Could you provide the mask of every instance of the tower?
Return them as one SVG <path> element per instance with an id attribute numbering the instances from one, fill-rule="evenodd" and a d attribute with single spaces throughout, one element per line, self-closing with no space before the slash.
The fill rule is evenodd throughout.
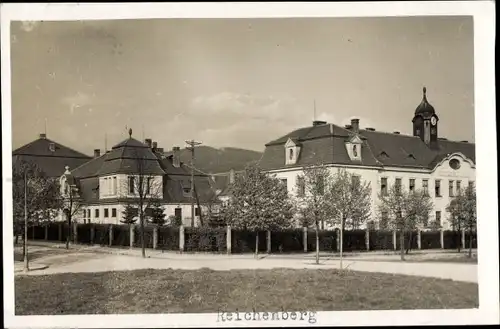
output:
<path id="1" fill-rule="evenodd" d="M 423 87 L 423 97 L 421 102 L 416 109 L 412 122 L 413 122 L 413 136 L 418 136 L 426 144 L 431 147 L 435 146 L 437 144 L 438 136 L 438 123 L 439 119 L 435 112 L 434 107 L 428 102 L 426 94 L 426 87 Z"/>

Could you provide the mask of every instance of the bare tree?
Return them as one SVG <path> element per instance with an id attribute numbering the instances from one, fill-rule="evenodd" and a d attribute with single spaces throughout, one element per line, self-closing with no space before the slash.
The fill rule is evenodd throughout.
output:
<path id="1" fill-rule="evenodd" d="M 27 242 L 27 235 L 29 222 L 34 223 L 39 220 L 41 214 L 47 214 L 50 209 L 59 209 L 61 200 L 59 194 L 56 181 L 46 176 L 44 172 L 34 163 L 22 161 L 14 166 L 13 171 L 13 205 L 16 227 L 23 226 L 24 228 L 23 251 L 24 265 L 25 272 L 29 270 L 29 266 Z M 21 225 L 20 217 L 24 214 L 24 223 Z M 16 235 L 20 231 L 16 229 Z"/>
<path id="2" fill-rule="evenodd" d="M 304 167 L 303 174 L 298 176 L 297 183 L 297 193 L 296 198 L 298 209 L 298 213 L 301 214 L 303 224 L 306 226 L 314 225 L 316 238 L 316 264 L 319 264 L 319 235 L 320 223 L 323 223 L 329 219 L 330 211 L 327 194 L 327 188 L 331 183 L 331 175 L 329 169 L 325 166 L 321 164 L 319 165 Z"/>
<path id="3" fill-rule="evenodd" d="M 423 190 L 405 191 L 401 185 L 395 184 L 390 187 L 388 194 L 379 193 L 379 198 L 378 213 L 382 220 L 388 219 L 388 226 L 399 233 L 401 260 L 404 260 L 405 248 L 405 233 L 410 231 L 421 225 L 425 225 L 428 221 L 429 215 L 433 208 L 433 204 L 429 195 Z"/>
<path id="4" fill-rule="evenodd" d="M 128 178 L 121 188 L 122 195 L 126 196 L 128 205 L 137 209 L 139 219 L 142 255 L 143 259 L 146 257 L 145 250 L 145 225 L 147 212 L 151 211 L 153 204 L 161 202 L 163 191 L 163 184 L 162 175 L 155 173 L 155 168 L 157 163 L 154 158 L 148 157 L 147 152 L 140 152 L 134 149 L 130 158 L 130 171 L 134 174 L 129 174 Z"/>
<path id="5" fill-rule="evenodd" d="M 476 195 L 474 187 L 470 185 L 464 190 L 459 190 L 454 198 L 450 202 L 446 209 L 451 218 L 451 223 L 455 231 L 459 233 L 464 229 L 468 230 L 470 238 L 469 243 L 469 257 L 472 257 L 472 234 L 476 227 L 477 216 L 476 213 Z M 460 252 L 460 241 L 458 244 L 458 252 Z"/>
<path id="6" fill-rule="evenodd" d="M 371 214 L 371 187 L 369 182 L 362 182 L 359 176 L 353 174 L 348 172 L 344 169 L 339 169 L 331 181 L 327 195 L 329 206 L 332 212 L 329 218 L 331 224 L 340 224 L 340 267 L 342 270 L 343 248 L 343 239 L 346 224 L 350 225 L 350 227 L 354 229 L 367 222 Z"/>

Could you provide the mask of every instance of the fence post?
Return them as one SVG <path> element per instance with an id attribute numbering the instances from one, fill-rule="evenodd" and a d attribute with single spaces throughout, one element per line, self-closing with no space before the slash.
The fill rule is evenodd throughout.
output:
<path id="1" fill-rule="evenodd" d="M 365 238 L 366 250 L 369 251 L 370 249 L 370 232 L 368 228 L 367 228 L 365 232 Z"/>
<path id="2" fill-rule="evenodd" d="M 419 228 L 417 231 L 417 245 L 419 250 L 423 249 L 422 248 L 421 241 L 421 231 Z"/>
<path id="3" fill-rule="evenodd" d="M 158 241 L 158 228 L 156 225 L 153 229 L 153 249 L 157 249 Z"/>
<path id="4" fill-rule="evenodd" d="M 109 246 L 111 247 L 113 243 L 114 235 L 113 237 L 114 233 L 113 224 L 110 224 L 109 229 Z"/>
<path id="5" fill-rule="evenodd" d="M 94 244 L 95 234 L 95 227 L 92 223 L 90 226 L 90 244 L 92 245 Z"/>
<path id="6" fill-rule="evenodd" d="M 442 228 L 440 231 L 440 243 L 441 249 L 444 249 L 444 231 Z"/>
<path id="7" fill-rule="evenodd" d="M 466 248 L 465 235 L 465 229 L 462 229 L 461 232 L 461 237 L 462 249 L 465 249 Z"/>
<path id="8" fill-rule="evenodd" d="M 60 223 L 62 222 L 58 223 L 58 241 L 62 241 L 62 223 Z"/>
<path id="9" fill-rule="evenodd" d="M 129 225 L 129 247 L 132 248 L 133 248 L 134 243 L 135 239 L 134 240 L 135 229 L 134 225 Z"/>
<path id="10" fill-rule="evenodd" d="M 181 254 L 184 250 L 184 241 L 185 237 L 184 230 L 184 225 L 181 225 L 179 229 L 179 250 Z"/>
<path id="11" fill-rule="evenodd" d="M 271 252 L 271 231 L 269 230 L 268 229 L 266 238 L 267 246 L 267 253 L 270 254 Z"/>
<path id="12" fill-rule="evenodd" d="M 77 236 L 77 226 L 78 228 L 77 224 L 78 225 L 75 221 L 73 224 L 73 231 L 74 241 L 73 241 L 75 245 L 78 241 Z"/>
<path id="13" fill-rule="evenodd" d="M 396 252 L 397 248 L 397 233 L 395 229 L 393 232 L 393 248 Z"/>
<path id="14" fill-rule="evenodd" d="M 44 240 L 46 240 L 47 242 L 48 238 L 48 225 L 47 223 L 44 227 Z"/>
<path id="15" fill-rule="evenodd" d="M 308 244 L 307 246 L 308 240 L 308 228 L 309 227 L 305 226 L 303 228 L 303 244 L 304 252 L 307 253 L 308 251 Z"/>
<path id="16" fill-rule="evenodd" d="M 226 242 L 227 250 L 227 254 L 231 254 L 232 250 L 232 238 L 231 233 L 232 235 L 231 227 L 229 224 L 227 227 Z"/>

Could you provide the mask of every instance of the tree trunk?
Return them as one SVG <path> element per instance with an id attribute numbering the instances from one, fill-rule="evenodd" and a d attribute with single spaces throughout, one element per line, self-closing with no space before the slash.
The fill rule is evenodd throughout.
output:
<path id="1" fill-rule="evenodd" d="M 256 231 L 255 247 L 255 252 L 254 257 L 257 258 L 258 258 L 258 254 L 259 238 L 258 231 Z"/>
<path id="2" fill-rule="evenodd" d="M 317 220 L 316 223 L 315 227 L 316 245 L 316 264 L 319 264 L 319 226 Z"/>
<path id="3" fill-rule="evenodd" d="M 27 247 L 28 231 L 28 218 L 27 197 L 27 180 L 26 173 L 25 171 L 24 178 L 24 197 L 25 195 L 24 202 L 24 240 L 23 244 L 24 266 L 24 270 L 25 272 L 29 271 L 28 249 Z"/>
<path id="4" fill-rule="evenodd" d="M 469 250 L 468 257 L 471 258 L 472 258 L 472 228 L 470 228 L 469 231 Z"/>
<path id="5" fill-rule="evenodd" d="M 344 268 L 343 267 L 343 239 L 345 222 L 345 218 L 342 217 L 341 223 L 340 234 L 340 240 L 339 244 L 340 254 L 340 269 Z"/>
<path id="6" fill-rule="evenodd" d="M 404 236 L 404 230 L 400 230 L 400 248 L 401 260 L 404 261 L 405 259 L 405 252 L 404 243 L 405 245 Z"/>
<path id="7" fill-rule="evenodd" d="M 145 239 L 144 218 L 144 214 L 141 210 L 140 229 L 141 227 L 140 237 L 141 235 L 141 247 L 142 257 L 145 258 L 146 258 L 145 249 Z"/>
<path id="8" fill-rule="evenodd" d="M 459 227 L 458 230 L 456 232 L 456 236 L 458 241 L 457 248 L 458 253 L 462 252 L 461 251 L 461 231 Z"/>
<path id="9" fill-rule="evenodd" d="M 409 234 L 408 245 L 406 249 L 406 254 L 409 254 L 410 249 L 411 251 L 412 241 L 412 231 L 410 231 Z"/>
<path id="10" fill-rule="evenodd" d="M 66 249 L 69 249 L 69 244 L 71 236 L 71 231 L 72 233 L 71 226 L 71 215 L 69 212 L 67 221 L 68 225 L 68 228 L 66 240 Z"/>

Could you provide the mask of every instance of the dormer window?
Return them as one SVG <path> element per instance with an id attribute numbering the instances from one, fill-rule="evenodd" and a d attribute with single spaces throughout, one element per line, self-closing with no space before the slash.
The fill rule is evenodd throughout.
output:
<path id="1" fill-rule="evenodd" d="M 352 136 L 348 141 L 347 140 L 345 146 L 350 159 L 354 161 L 361 161 L 361 152 L 362 142 L 361 138 L 357 135 Z"/>
<path id="2" fill-rule="evenodd" d="M 296 164 L 299 155 L 300 149 L 300 145 L 295 141 L 291 138 L 290 137 L 285 145 L 285 164 L 288 165 L 292 164 Z"/>
<path id="3" fill-rule="evenodd" d="M 55 143 L 49 143 L 49 149 L 51 152 L 55 152 Z"/>

